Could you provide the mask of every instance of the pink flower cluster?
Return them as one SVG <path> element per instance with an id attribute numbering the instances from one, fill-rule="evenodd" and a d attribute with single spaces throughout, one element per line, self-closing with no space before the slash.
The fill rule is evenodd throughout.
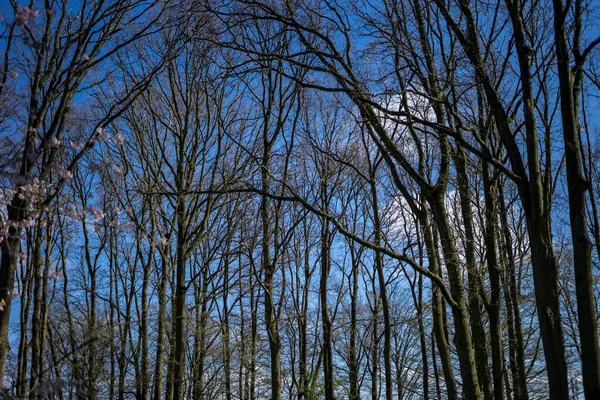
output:
<path id="1" fill-rule="evenodd" d="M 104 129 L 100 127 L 96 129 L 96 132 L 101 139 L 105 141 L 109 141 L 111 137 L 110 138 L 110 133 Z"/>
<path id="2" fill-rule="evenodd" d="M 38 202 L 44 195 L 48 189 L 48 184 L 44 182 L 39 180 L 38 178 L 34 178 L 34 179 L 25 184 L 21 185 L 18 189 L 17 196 L 20 200 L 26 200 L 30 202 Z"/>
<path id="3" fill-rule="evenodd" d="M 61 166 L 59 166 L 56 171 L 60 178 L 64 180 L 70 179 L 73 178 L 73 173 L 68 169 Z"/>
<path id="4" fill-rule="evenodd" d="M 123 134 L 120 132 L 118 132 L 114 134 L 113 140 L 114 144 L 118 146 L 122 146 L 125 142 L 125 138 Z"/>
<path id="5" fill-rule="evenodd" d="M 30 8 L 28 7 L 19 7 L 15 16 L 15 23 L 20 26 L 25 26 L 29 23 L 30 19 L 35 19 L 39 14 L 39 10 Z"/>
<path id="6" fill-rule="evenodd" d="M 73 150 L 78 151 L 84 147 L 84 145 L 80 143 L 71 141 L 70 144 L 70 146 Z"/>
<path id="7" fill-rule="evenodd" d="M 88 211 L 93 217 L 93 221 L 96 222 L 96 223 L 105 218 L 105 214 L 103 210 L 94 208 L 95 207 L 88 207 Z"/>

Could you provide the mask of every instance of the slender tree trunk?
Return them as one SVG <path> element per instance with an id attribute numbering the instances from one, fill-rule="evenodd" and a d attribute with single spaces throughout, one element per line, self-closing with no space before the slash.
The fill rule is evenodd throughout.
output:
<path id="1" fill-rule="evenodd" d="M 200 286 L 197 290 L 196 299 L 196 326 L 194 348 L 194 355 L 195 363 L 194 368 L 193 391 L 193 398 L 203 398 L 205 395 L 204 374 L 207 351 L 207 328 L 208 308 L 207 289 L 208 281 L 206 266 L 202 266 L 203 270 L 202 275 L 202 281 Z"/>
<path id="2" fill-rule="evenodd" d="M 31 353 L 31 364 L 29 384 L 30 390 L 29 398 L 34 399 L 36 396 L 35 391 L 39 383 L 40 357 L 39 353 L 41 345 L 40 329 L 41 327 L 41 302 L 42 266 L 41 252 L 42 242 L 42 230 L 39 224 L 34 228 L 30 267 L 33 269 L 33 312 L 31 320 L 31 339 L 30 343 Z"/>
<path id="3" fill-rule="evenodd" d="M 484 399 L 489 400 L 493 399 L 490 373 L 488 364 L 489 360 L 487 348 L 487 336 L 482 317 L 480 294 L 480 281 L 481 277 L 477 268 L 475 256 L 475 235 L 473 225 L 471 201 L 466 168 L 465 155 L 461 148 L 457 148 L 455 157 L 457 180 L 459 191 L 459 195 L 465 234 L 466 250 L 466 262 L 468 277 L 468 305 L 470 321 L 473 338 L 473 344 L 478 376 Z"/>
<path id="4" fill-rule="evenodd" d="M 435 381 L 436 394 L 438 399 L 442 399 L 442 394 L 440 380 L 440 375 L 438 371 L 437 364 L 435 338 L 436 335 L 433 329 L 431 337 L 432 359 L 432 363 Z M 450 398 L 450 392 L 448 392 L 448 398 Z M 454 398 L 458 398 L 455 394 Z"/>
<path id="5" fill-rule="evenodd" d="M 321 318 L 323 333 L 323 361 L 325 400 L 335 400 L 334 387 L 333 355 L 332 346 L 332 324 L 329 313 L 328 292 L 328 280 L 331 268 L 331 259 L 330 248 L 332 239 L 330 230 L 329 223 L 325 218 L 321 218 L 321 264 L 320 273 L 319 292 L 321 307 Z M 329 206 L 329 197 L 327 185 L 328 163 L 325 163 L 326 166 L 322 172 L 320 187 L 320 191 L 321 203 L 324 210 L 328 210 Z"/>
<path id="6" fill-rule="evenodd" d="M 18 357 L 16 392 L 18 398 L 25 398 L 28 391 L 28 386 L 27 373 L 29 353 L 29 345 L 27 335 L 27 329 L 20 329 L 20 335 Z M 30 311 L 32 294 L 33 273 L 33 269 L 25 266 L 25 268 L 21 268 L 21 291 L 20 321 L 21 327 L 25 327 L 29 326 Z"/>
<path id="7" fill-rule="evenodd" d="M 452 308 L 455 332 L 455 340 L 463 383 L 463 388 L 464 396 L 470 399 L 480 399 L 482 396 L 479 386 L 470 332 L 468 325 L 467 308 L 464 296 L 464 288 L 461 271 L 460 263 L 455 245 L 455 240 L 454 235 L 451 229 L 445 207 L 443 193 L 439 192 L 433 194 L 430 202 L 436 224 L 439 232 L 450 284 L 450 288 L 455 304 Z"/>
<path id="8" fill-rule="evenodd" d="M 263 286 L 265 291 L 264 296 L 265 318 L 270 350 L 271 392 L 271 400 L 281 400 L 281 370 L 280 359 L 281 347 L 278 324 L 274 299 L 274 287 L 273 283 L 275 272 L 275 266 L 271 259 L 271 236 L 269 202 L 267 196 L 262 196 L 260 209 L 262 228 L 262 265 L 264 272 Z M 268 193 L 270 188 L 269 177 L 269 172 L 272 141 L 268 140 L 267 132 L 265 127 L 263 138 L 263 156 L 261 168 L 261 187 L 264 193 Z"/>
<path id="9" fill-rule="evenodd" d="M 495 198 L 496 188 L 489 175 L 489 168 L 485 161 L 482 165 L 482 172 L 484 188 L 485 210 L 485 241 L 486 255 L 491 291 L 489 308 L 490 339 L 492 351 L 492 363 L 494 395 L 495 399 L 504 399 L 504 382 L 503 375 L 505 370 L 504 365 L 504 347 L 502 341 L 502 329 L 500 317 L 501 309 L 501 289 L 500 274 L 496 251 L 497 247 L 496 236 L 496 209 Z"/>
<path id="10" fill-rule="evenodd" d="M 92 250 L 88 230 L 87 220 L 82 218 L 82 230 L 84 242 L 84 249 L 85 263 L 90 282 L 89 291 L 89 312 L 86 330 L 86 338 L 88 343 L 85 347 L 87 376 L 84 384 L 86 398 L 91 398 L 97 395 L 97 389 L 96 385 L 97 375 L 96 357 L 97 355 L 95 350 L 97 333 L 96 323 L 97 315 L 97 270 L 96 266 L 97 256 L 95 261 L 91 252 Z M 126 332 L 123 336 L 123 340 L 127 340 Z M 124 326 L 122 330 L 128 329 L 128 326 Z M 85 199 L 82 204 L 85 206 Z M 129 321 L 129 317 L 125 320 Z"/>
<path id="11" fill-rule="evenodd" d="M 589 183 L 584 177 L 576 98 L 578 94 L 574 89 L 569 52 L 569 43 L 567 43 L 565 10 L 562 0 L 553 0 L 554 16 L 554 26 L 557 66 L 560 89 L 561 118 L 563 130 L 569 202 L 569 211 L 573 249 L 579 332 L 581 343 L 581 357 L 585 398 L 589 400 L 600 398 L 600 349 L 598 345 L 598 324 L 592 272 L 591 245 L 589 238 L 588 224 L 586 210 L 586 192 L 589 187 Z"/>
<path id="12" fill-rule="evenodd" d="M 310 280 L 311 282 L 310 251 L 311 251 L 308 233 L 307 232 L 304 254 L 303 266 L 304 276 L 304 284 L 302 288 L 301 313 L 299 320 L 299 359 L 300 388 L 298 396 L 300 400 L 309 398 L 309 392 L 310 378 L 308 375 L 308 339 L 307 335 L 308 315 L 309 298 Z M 350 382 L 351 388 L 353 384 Z"/>
<path id="13" fill-rule="evenodd" d="M 239 262 L 240 267 L 238 270 L 238 289 L 241 297 L 239 303 L 240 327 L 240 340 L 239 356 L 240 358 L 238 372 L 238 388 L 240 400 L 249 400 L 249 378 L 248 357 L 246 344 L 247 340 L 246 335 L 246 317 L 245 308 L 243 300 L 244 292 L 244 285 L 242 277 L 242 273 L 241 262 Z M 241 260 L 241 253 L 240 258 Z"/>
<path id="14" fill-rule="evenodd" d="M 508 277 L 508 292 L 506 295 L 510 301 L 511 309 L 514 321 L 512 325 L 514 331 L 515 339 L 513 343 L 514 349 L 516 374 L 513 376 L 515 392 L 515 400 L 528 400 L 528 395 L 524 349 L 524 344 L 521 319 L 520 314 L 520 305 L 516 274 L 517 274 L 517 269 L 513 252 L 513 246 L 512 237 L 508 223 L 508 219 L 503 189 L 499 186 L 498 191 L 498 208 L 502 230 L 503 242 L 503 252 L 506 256 L 506 269 Z"/>
<path id="15" fill-rule="evenodd" d="M 417 318 L 419 329 L 419 333 L 421 356 L 423 364 L 422 388 L 423 400 L 429 400 L 430 396 L 429 391 L 429 368 L 426 333 L 423 318 L 423 279 L 422 275 L 419 275 L 418 280 L 418 292 L 416 308 L 417 314 Z M 422 249 L 420 249 L 420 253 L 422 253 Z"/>
<path id="16" fill-rule="evenodd" d="M 380 302 L 379 297 L 376 295 L 375 284 L 374 280 L 372 284 L 373 288 L 374 298 L 373 312 L 371 346 L 370 352 L 371 360 L 370 359 L 371 365 L 371 400 L 377 400 L 379 396 L 379 390 L 378 386 L 379 376 L 379 366 L 380 360 L 379 356 L 380 352 L 379 341 L 379 314 Z"/>
<path id="17" fill-rule="evenodd" d="M 358 382 L 359 376 L 359 363 L 357 357 L 357 322 L 357 314 L 358 292 L 359 288 L 358 284 L 359 264 L 358 255 L 351 250 L 352 266 L 351 280 L 352 284 L 350 295 L 351 295 L 350 333 L 349 354 L 349 400 L 360 400 L 360 395 Z"/>
<path id="18" fill-rule="evenodd" d="M 223 273 L 224 279 L 223 308 L 222 340 L 223 342 L 223 357 L 225 380 L 225 400 L 232 400 L 232 387 L 231 364 L 230 335 L 230 330 L 229 317 L 230 309 L 228 304 L 229 292 L 230 289 L 229 284 L 229 257 L 226 255 L 224 263 L 224 269 Z M 229 244 L 225 247 L 229 250 L 231 246 Z"/>
<path id="19" fill-rule="evenodd" d="M 48 320 L 49 314 L 49 284 L 50 268 L 53 263 L 52 256 L 52 245 L 54 241 L 53 232 L 52 219 L 48 219 L 46 230 L 46 245 L 44 259 L 44 269 L 42 273 L 42 282 L 41 305 L 40 316 L 41 320 L 40 339 L 41 347 L 40 345 L 39 356 L 40 360 L 38 374 L 39 380 L 43 383 L 46 379 L 46 373 L 52 369 L 47 367 L 45 363 L 46 353 L 46 348 L 50 342 L 47 339 L 47 334 L 49 330 Z"/>
<path id="20" fill-rule="evenodd" d="M 447 336 L 444 330 L 443 313 L 445 306 L 440 289 L 433 285 L 432 290 L 432 307 L 433 331 L 438 350 L 446 387 L 447 395 L 449 400 L 458 400 L 459 398 L 450 354 L 450 350 Z M 430 271 L 438 276 L 442 276 L 435 243 L 429 222 L 429 217 L 425 213 L 423 224 L 423 236 L 427 253 L 428 263 Z M 436 385 L 438 379 L 436 374 Z"/>
<path id="21" fill-rule="evenodd" d="M 250 300 L 251 310 L 251 336 L 250 367 L 250 400 L 256 400 L 256 395 L 257 367 L 256 368 L 257 358 L 258 324 L 258 308 L 260 292 L 255 293 L 256 288 L 252 280 L 252 273 L 250 276 L 250 284 L 251 296 Z"/>
<path id="22" fill-rule="evenodd" d="M 8 210 L 8 220 L 14 222 L 14 225 L 9 225 L 6 236 L 0 244 L 1 257 L 0 264 L 0 391 L 3 389 L 6 364 L 7 358 L 10 350 L 9 337 L 9 324 L 12 299 L 12 295 L 14 288 L 14 278 L 21 245 L 21 234 L 22 228 L 18 225 L 24 218 L 24 210 L 26 206 L 25 201 L 14 199 L 12 203 L 7 206 Z"/>
<path id="23" fill-rule="evenodd" d="M 383 314 L 384 330 L 384 346 L 383 350 L 384 356 L 384 367 L 386 400 L 392 400 L 393 394 L 392 366 L 391 359 L 391 337 L 392 329 L 391 324 L 390 309 L 387 292 L 386 283 L 383 267 L 383 258 L 381 252 L 376 252 L 375 257 L 375 265 L 378 278 L 379 292 Z M 377 193 L 375 171 L 372 171 L 370 179 L 373 212 L 374 234 L 374 244 L 381 247 L 382 239 L 382 228 L 379 213 L 378 195 Z"/>
<path id="24" fill-rule="evenodd" d="M 319 290 L 321 306 L 321 314 L 323 334 L 323 353 L 324 360 L 323 364 L 324 374 L 324 385 L 325 391 L 324 395 L 326 400 L 335 400 L 334 391 L 333 354 L 332 347 L 332 324 L 329 316 L 329 312 L 327 290 L 327 284 L 331 266 L 330 251 L 330 236 L 329 225 L 326 220 L 322 220 L 321 239 L 321 272 Z"/>
<path id="25" fill-rule="evenodd" d="M 148 319 L 149 319 L 148 306 L 148 289 L 150 281 L 150 272 L 153 265 L 154 250 L 154 246 L 151 246 L 148 256 L 147 262 L 144 266 L 141 299 L 141 317 L 140 330 L 141 362 L 140 391 L 141 400 L 147 400 L 150 385 L 149 368 Z"/>
<path id="26" fill-rule="evenodd" d="M 162 395 L 164 359 L 166 328 L 166 308 L 167 298 L 168 268 L 168 258 L 165 250 L 161 254 L 161 265 L 160 280 L 158 292 L 157 339 L 155 359 L 155 364 L 153 382 L 153 400 L 160 400 Z"/>
<path id="27" fill-rule="evenodd" d="M 172 304 L 170 312 L 171 316 L 170 333 L 168 336 L 168 345 L 167 368 L 166 372 L 165 395 L 165 400 L 173 400 L 173 396 L 175 360 L 175 336 L 174 332 L 175 328 L 175 308 Z M 171 303 L 174 303 L 173 295 L 176 291 L 176 261 L 175 266 L 172 271 L 170 282 L 170 291 L 171 295 L 170 297 Z"/>
<path id="28" fill-rule="evenodd" d="M 179 195 L 176 207 L 177 231 L 177 242 L 176 279 L 174 306 L 174 357 L 173 380 L 173 400 L 183 400 L 185 390 L 185 348 L 186 344 L 185 325 L 185 315 L 186 277 L 186 244 L 187 240 L 186 229 L 185 201 L 182 195 Z M 179 166 L 178 179 L 183 179 L 182 175 L 183 165 Z M 183 163 L 180 160 L 179 164 Z"/>
<path id="29" fill-rule="evenodd" d="M 117 362 L 116 357 L 117 349 L 116 340 L 110 340 L 110 377 L 108 390 L 109 398 L 116 398 L 115 394 Z M 109 259 L 109 294 L 110 298 L 116 298 L 116 289 L 117 281 L 116 270 L 118 265 L 115 261 L 115 257 L 111 256 Z M 111 304 L 109 310 L 109 324 L 108 331 L 111 338 L 114 338 L 116 334 L 116 326 L 115 315 L 117 312 L 117 308 L 115 304 Z"/>

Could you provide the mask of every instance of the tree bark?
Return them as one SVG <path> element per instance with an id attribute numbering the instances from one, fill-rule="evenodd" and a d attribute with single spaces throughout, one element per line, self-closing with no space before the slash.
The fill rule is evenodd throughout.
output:
<path id="1" fill-rule="evenodd" d="M 482 173 L 484 190 L 485 212 L 485 242 L 486 256 L 491 292 L 490 300 L 488 308 L 490 329 L 490 339 L 492 351 L 492 363 L 494 399 L 504 399 L 504 382 L 503 375 L 505 370 L 504 365 L 504 347 L 502 341 L 502 327 L 500 317 L 501 309 L 501 289 L 500 274 L 496 251 L 497 247 L 496 236 L 496 206 L 495 202 L 496 186 L 489 175 L 489 165 L 483 161 L 482 166 Z"/>
<path id="2" fill-rule="evenodd" d="M 598 324 L 592 272 L 591 245 L 588 228 L 586 194 L 589 184 L 583 173 L 583 163 L 576 100 L 578 92 L 574 89 L 570 63 L 569 48 L 566 33 L 566 11 L 561 0 L 553 0 L 554 18 L 554 33 L 560 93 L 561 117 L 563 131 L 569 204 L 569 212 L 573 250 L 579 333 L 581 344 L 581 357 L 585 398 L 589 400 L 600 398 L 600 349 L 598 345 Z M 577 63 L 584 62 L 576 59 Z M 581 64 L 577 68 L 584 68 Z"/>
<path id="3" fill-rule="evenodd" d="M 477 269 L 475 254 L 475 237 L 473 225 L 471 201 L 466 168 L 465 155 L 462 149 L 457 148 L 455 158 L 457 180 L 464 230 L 466 246 L 466 264 L 468 276 L 468 307 L 471 327 L 473 338 L 473 344 L 478 376 L 484 399 L 489 400 L 493 399 L 490 373 L 488 364 L 489 360 L 487 348 L 487 336 L 482 318 L 480 292 L 480 275 Z"/>
<path id="4" fill-rule="evenodd" d="M 445 207 L 443 193 L 435 193 L 430 200 L 431 207 L 438 230 L 448 273 L 450 288 L 455 304 L 452 308 L 455 332 L 454 340 L 456 345 L 463 382 L 463 395 L 470 399 L 481 399 L 482 395 L 479 385 L 467 313 L 467 308 L 464 296 L 464 286 L 461 274 L 461 268 L 456 248 L 454 235 L 451 229 Z"/>
<path id="5" fill-rule="evenodd" d="M 450 350 L 447 336 L 444 329 L 443 314 L 443 310 L 445 306 L 440 289 L 433 285 L 432 290 L 432 305 L 433 333 L 438 350 L 446 387 L 448 400 L 459 400 L 458 392 L 450 355 Z M 441 269 L 436 252 L 437 247 L 435 245 L 432 231 L 427 213 L 424 213 L 423 224 L 423 235 L 428 261 L 429 269 L 436 275 L 441 276 Z M 439 387 L 438 380 L 438 375 L 436 371 L 436 387 Z M 434 370 L 437 371 L 437 369 L 434 362 Z M 440 391 L 439 388 L 437 391 L 439 396 Z M 433 354 L 434 359 L 435 361 L 435 354 Z"/>

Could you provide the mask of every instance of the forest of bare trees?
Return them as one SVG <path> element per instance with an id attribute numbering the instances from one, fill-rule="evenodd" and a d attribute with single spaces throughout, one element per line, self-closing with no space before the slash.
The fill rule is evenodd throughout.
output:
<path id="1" fill-rule="evenodd" d="M 0 8 L 0 399 L 92 399 L 353 400 L 432 399 L 469 400 L 600 399 L 600 352 L 598 330 L 600 280 L 600 2 L 594 0 L 2 0 Z"/>

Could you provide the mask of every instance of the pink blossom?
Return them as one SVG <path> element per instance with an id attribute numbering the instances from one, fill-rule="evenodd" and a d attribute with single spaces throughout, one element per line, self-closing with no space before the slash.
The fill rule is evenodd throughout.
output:
<path id="1" fill-rule="evenodd" d="M 110 167 L 113 172 L 118 176 L 122 176 L 123 172 L 121 168 L 120 168 L 116 165 L 115 164 L 111 164 Z"/>
<path id="2" fill-rule="evenodd" d="M 60 141 L 55 137 L 53 137 L 50 141 L 50 146 L 55 149 L 58 149 L 60 146 Z"/>
<path id="3" fill-rule="evenodd" d="M 96 132 L 101 139 L 105 141 L 106 141 L 110 140 L 110 133 L 108 132 L 104 129 L 100 127 L 96 129 Z"/>
<path id="4" fill-rule="evenodd" d="M 73 173 L 69 170 L 65 168 L 61 167 L 59 167 L 57 171 L 58 174 L 61 179 L 65 180 L 73 178 Z"/>
<path id="5" fill-rule="evenodd" d="M 113 138 L 113 143 L 118 146 L 122 146 L 123 145 L 125 141 L 125 137 L 124 136 L 121 132 L 116 132 Z"/>
<path id="6" fill-rule="evenodd" d="M 32 19 L 36 18 L 39 14 L 39 10 L 35 9 L 32 9 L 28 7 L 19 7 L 19 8 L 16 15 L 15 16 L 15 23 L 20 26 L 24 26 L 28 24 L 30 19 Z"/>
<path id="7" fill-rule="evenodd" d="M 105 214 L 103 210 L 94 208 L 92 207 L 88 207 L 88 212 L 90 212 L 93 216 L 94 223 L 95 222 L 97 222 L 104 218 L 105 218 Z"/>
<path id="8" fill-rule="evenodd" d="M 158 240 L 158 244 L 162 247 L 165 247 L 168 243 L 168 242 L 167 238 L 163 237 L 162 237 Z"/>
<path id="9" fill-rule="evenodd" d="M 77 151 L 81 149 L 84 146 L 81 144 L 76 142 L 70 141 L 70 146 L 73 150 Z"/>

